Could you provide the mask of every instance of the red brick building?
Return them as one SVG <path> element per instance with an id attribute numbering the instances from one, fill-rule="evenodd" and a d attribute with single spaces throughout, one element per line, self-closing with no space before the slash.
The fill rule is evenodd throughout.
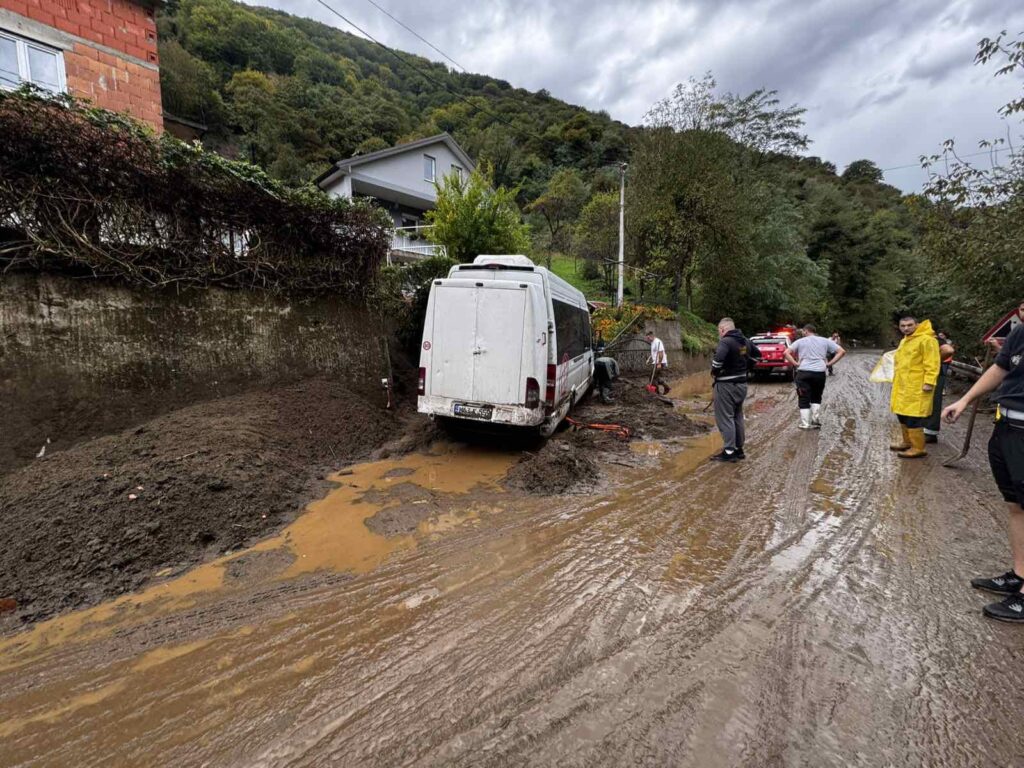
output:
<path id="1" fill-rule="evenodd" d="M 91 100 L 95 105 L 118 112 L 126 112 L 163 130 L 156 29 L 154 10 L 161 0 L 0 0 L 0 88 L 15 88 L 27 81 L 54 92 L 64 92 Z"/>

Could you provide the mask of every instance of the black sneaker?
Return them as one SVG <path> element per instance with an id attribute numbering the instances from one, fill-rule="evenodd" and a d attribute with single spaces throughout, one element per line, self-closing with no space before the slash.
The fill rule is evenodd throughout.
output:
<path id="1" fill-rule="evenodd" d="M 735 458 L 739 460 L 743 460 L 746 458 L 744 450 L 738 447 L 734 453 Z"/>
<path id="2" fill-rule="evenodd" d="M 737 451 L 728 452 L 724 450 L 721 453 L 711 456 L 709 460 L 716 461 L 734 463 L 739 459 Z"/>
<path id="3" fill-rule="evenodd" d="M 976 578 L 971 580 L 971 586 L 978 589 L 998 594 L 1011 594 L 1019 592 L 1024 584 L 1024 580 L 1012 570 L 1000 576 L 991 578 Z"/>
<path id="4" fill-rule="evenodd" d="M 1024 623 L 1024 593 L 1018 592 L 1007 597 L 1002 601 L 988 605 L 983 608 L 984 615 L 997 620 L 1015 623 Z"/>

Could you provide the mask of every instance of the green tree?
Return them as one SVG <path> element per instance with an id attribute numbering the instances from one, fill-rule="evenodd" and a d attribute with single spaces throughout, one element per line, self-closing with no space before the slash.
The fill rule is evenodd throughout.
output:
<path id="1" fill-rule="evenodd" d="M 925 286 L 940 311 L 967 344 L 979 338 L 985 328 L 1024 296 L 1024 259 L 1020 250 L 1024 239 L 1024 156 L 1008 147 L 1004 138 L 981 142 L 981 147 L 989 151 L 988 163 L 977 165 L 961 157 L 953 141 L 945 142 L 942 153 L 921 159 L 931 178 L 925 190 L 927 198 L 913 201 L 923 233 L 917 256 L 921 259 Z M 975 64 L 1001 63 L 995 76 L 1020 76 L 1024 71 L 1024 33 L 1010 39 L 1005 33 L 980 41 Z M 999 108 L 999 113 L 1008 119 L 1024 113 L 1024 86 L 1020 95 Z"/>
<path id="2" fill-rule="evenodd" d="M 563 168 L 556 171 L 549 181 L 543 194 L 527 206 L 527 211 L 539 214 L 544 220 L 549 231 L 551 248 L 566 251 L 569 245 L 566 235 L 569 231 L 568 223 L 576 219 L 586 202 L 588 194 L 586 186 L 576 169 Z"/>
<path id="3" fill-rule="evenodd" d="M 873 161 L 865 159 L 860 159 L 850 163 L 844 171 L 841 178 L 846 183 L 866 183 L 876 184 L 882 182 L 883 178 L 883 173 Z"/>
<path id="4" fill-rule="evenodd" d="M 479 254 L 524 254 L 530 251 L 529 229 L 522 221 L 513 191 L 500 187 L 492 187 L 490 166 L 482 163 L 466 178 L 451 173 L 437 184 L 437 200 L 435 209 L 426 213 L 426 220 L 434 227 L 427 233 L 431 241 L 445 246 L 449 258 L 462 262 L 470 261 Z"/>
<path id="5" fill-rule="evenodd" d="M 611 290 L 611 281 L 610 276 L 617 260 L 618 238 L 619 197 L 617 193 L 598 193 L 583 207 L 575 227 L 573 242 L 573 253 L 585 261 L 584 276 L 591 278 L 600 275 L 604 276 L 606 289 Z"/>

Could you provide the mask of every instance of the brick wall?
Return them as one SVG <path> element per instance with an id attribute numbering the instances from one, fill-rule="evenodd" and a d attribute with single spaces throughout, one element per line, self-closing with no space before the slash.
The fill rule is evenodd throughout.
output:
<path id="1" fill-rule="evenodd" d="M 98 106 L 120 112 L 127 112 L 161 130 L 163 126 L 159 79 L 156 26 L 153 11 L 148 4 L 129 0 L 0 0 L 0 9 L 10 12 L 0 17 L 0 28 L 59 47 L 63 52 L 68 90 L 73 95 L 90 99 Z M 44 38 L 40 25 L 54 31 L 52 39 Z"/>

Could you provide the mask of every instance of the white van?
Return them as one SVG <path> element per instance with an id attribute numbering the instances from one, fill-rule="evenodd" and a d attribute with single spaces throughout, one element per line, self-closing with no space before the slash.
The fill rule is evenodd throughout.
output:
<path id="1" fill-rule="evenodd" d="M 435 280 L 430 292 L 422 340 L 418 387 L 418 410 L 430 416 L 537 428 L 548 437 L 592 384 L 593 368 L 590 315 L 584 294 L 523 255 L 480 255 L 472 263 L 453 266 L 447 278 Z"/>

